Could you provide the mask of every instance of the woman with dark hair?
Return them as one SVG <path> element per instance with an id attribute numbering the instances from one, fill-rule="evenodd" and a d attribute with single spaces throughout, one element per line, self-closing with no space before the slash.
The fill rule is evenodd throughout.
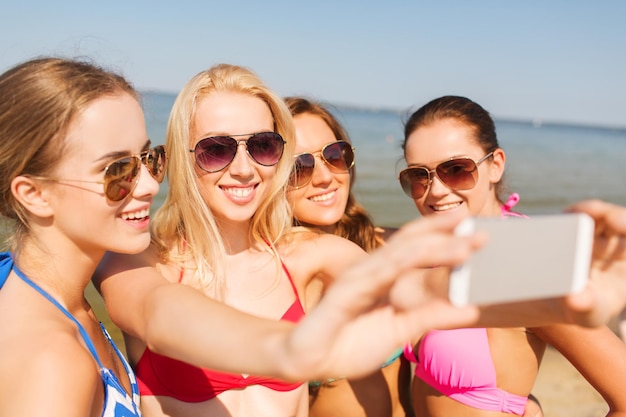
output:
<path id="1" fill-rule="evenodd" d="M 557 324 L 548 326 L 501 328 L 470 328 L 451 330 L 433 330 L 424 335 L 415 346 L 408 346 L 404 354 L 417 364 L 412 392 L 416 416 L 460 415 L 480 417 L 487 416 L 523 415 L 547 344 L 556 347 L 601 394 L 608 403 L 611 416 L 626 412 L 626 400 L 621 385 L 614 382 L 626 380 L 626 345 L 606 326 L 590 329 L 573 325 Z M 464 97 L 444 96 L 431 101 L 414 112 L 405 123 L 404 154 L 408 167 L 399 174 L 400 184 L 422 215 L 429 218 L 455 213 L 470 216 L 522 217 L 512 209 L 519 199 L 515 194 L 506 199 L 500 195 L 507 156 L 498 142 L 494 123 L 489 113 L 478 104 Z"/>

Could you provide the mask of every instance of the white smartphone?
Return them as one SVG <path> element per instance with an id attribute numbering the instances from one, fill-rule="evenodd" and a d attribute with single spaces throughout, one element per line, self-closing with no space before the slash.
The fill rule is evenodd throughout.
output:
<path id="1" fill-rule="evenodd" d="M 582 290 L 588 279 L 593 242 L 594 224 L 593 219 L 585 214 L 569 214 L 543 215 L 526 218 L 509 217 L 505 218 L 483 217 L 468 218 L 458 225 L 455 233 L 464 235 L 481 230 L 487 232 L 489 237 L 487 243 L 471 256 L 469 260 L 452 271 L 449 283 L 449 299 L 454 305 L 461 306 L 469 304 L 490 304 L 555 297 Z"/>

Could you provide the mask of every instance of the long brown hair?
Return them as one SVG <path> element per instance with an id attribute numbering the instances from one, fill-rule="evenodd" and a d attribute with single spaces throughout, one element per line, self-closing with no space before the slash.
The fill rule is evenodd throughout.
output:
<path id="1" fill-rule="evenodd" d="M 365 250 L 370 251 L 382 245 L 384 241 L 381 235 L 377 230 L 370 215 L 367 211 L 356 199 L 352 190 L 354 184 L 356 180 L 356 173 L 354 165 L 350 171 L 350 189 L 348 199 L 343 215 L 336 225 L 335 235 L 341 236 L 350 240 L 357 244 Z M 352 143 L 347 132 L 330 110 L 321 103 L 302 97 L 286 97 L 285 101 L 292 115 L 308 114 L 319 117 L 326 123 L 333 133 L 337 141 L 341 140 Z M 298 220 L 294 218 L 294 224 L 298 225 Z"/>

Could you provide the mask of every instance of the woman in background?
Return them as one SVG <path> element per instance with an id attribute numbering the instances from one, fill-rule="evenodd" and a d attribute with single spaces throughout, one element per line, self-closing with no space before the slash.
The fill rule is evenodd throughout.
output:
<path id="1" fill-rule="evenodd" d="M 517 328 L 480 328 L 430 331 L 414 347 L 408 346 L 406 356 L 417 363 L 412 391 L 415 414 L 421 416 L 461 415 L 478 417 L 499 415 L 508 416 L 523 414 L 547 343 L 557 348 L 601 394 L 610 407 L 610 416 L 626 414 L 626 397 L 618 381 L 626 380 L 626 345 L 606 326 L 591 329 L 570 325 L 559 324 L 547 326 Z M 434 217 L 456 213 L 473 216 L 521 216 L 511 210 L 517 201 L 516 194 L 505 201 L 500 196 L 506 157 L 497 140 L 494 123 L 489 113 L 476 103 L 464 97 L 444 96 L 429 102 L 411 115 L 405 125 L 404 154 L 408 167 L 399 174 L 400 185 L 424 217 Z"/>
<path id="2" fill-rule="evenodd" d="M 301 97 L 289 97 L 284 100 L 293 116 L 296 133 L 295 166 L 290 181 L 290 186 L 287 196 L 293 208 L 295 223 L 310 229 L 345 237 L 369 252 L 383 245 L 386 237 L 394 230 L 376 228 L 364 207 L 358 203 L 352 191 L 355 180 L 354 151 L 347 132 L 331 112 L 320 103 Z M 411 413 L 408 397 L 410 389 L 410 365 L 399 352 L 388 359 L 381 369 L 363 378 L 353 379 L 338 378 L 326 381 L 309 382 L 310 416 L 375 417 L 403 417 Z M 313 291 L 323 292 L 323 285 L 312 285 L 308 295 Z"/>

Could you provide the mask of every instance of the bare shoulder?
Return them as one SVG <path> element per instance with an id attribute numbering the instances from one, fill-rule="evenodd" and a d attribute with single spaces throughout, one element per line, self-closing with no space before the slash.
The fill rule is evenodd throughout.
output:
<path id="1" fill-rule="evenodd" d="M 331 234 L 310 229 L 299 228 L 280 242 L 278 247 L 281 252 L 291 256 L 295 255 L 312 256 L 322 256 L 340 253 L 344 251 L 357 253 L 364 252 L 357 244 L 345 238 Z"/>
<path id="2" fill-rule="evenodd" d="M 345 238 L 323 232 L 303 231 L 292 235 L 288 243 L 279 245 L 278 249 L 282 260 L 289 269 L 295 281 L 307 285 L 314 279 L 318 279 L 325 285 L 338 278 L 344 269 L 368 255 L 360 246 Z"/>
<path id="3" fill-rule="evenodd" d="M 70 332 L 69 327 L 52 323 L 23 323 L 23 332 L 9 332 L 0 339 L 0 375 L 11 375 L 11 378 L 0 378 L 0 396 L 12 399 L 7 403 L 1 400 L 0 415 L 75 415 L 73 410 L 82 410 L 83 415 L 89 415 L 94 396 L 100 393 L 102 384 L 96 362 L 89 352 L 76 337 L 76 332 Z M 71 411 L 67 403 L 71 398 Z"/>

